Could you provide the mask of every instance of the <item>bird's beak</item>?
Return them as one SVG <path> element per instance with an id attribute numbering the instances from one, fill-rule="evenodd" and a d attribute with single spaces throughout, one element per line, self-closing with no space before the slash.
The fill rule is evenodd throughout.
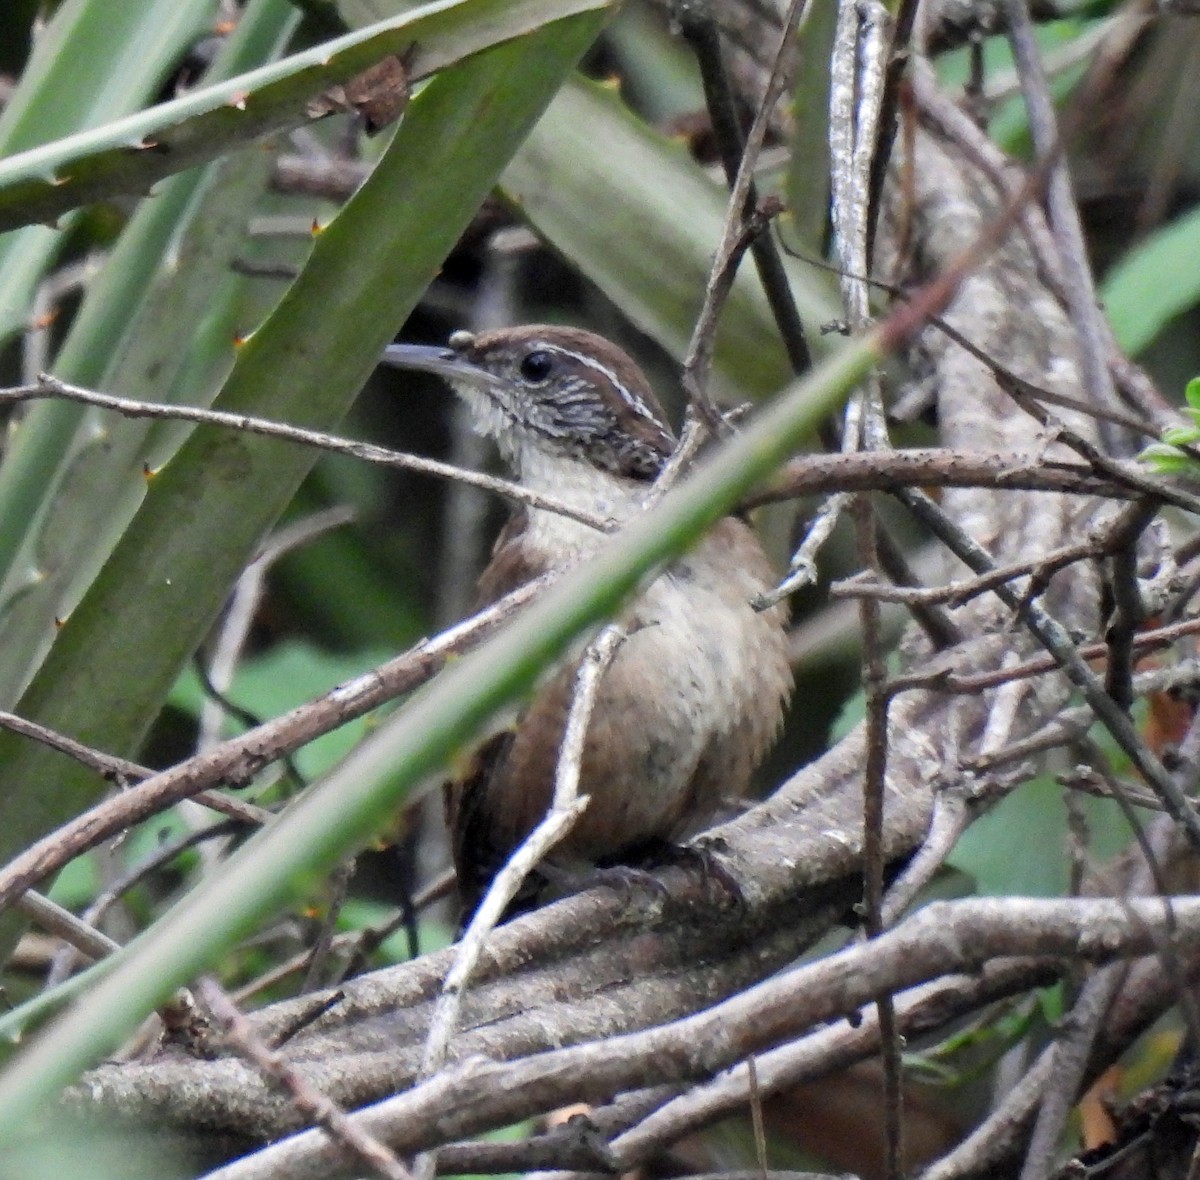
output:
<path id="1" fill-rule="evenodd" d="M 427 372 L 441 377 L 451 382 L 464 382 L 483 388 L 496 384 L 502 384 L 496 376 L 468 359 L 460 352 L 451 347 L 404 344 L 393 344 L 385 348 L 381 359 L 383 364 L 403 369 Z"/>

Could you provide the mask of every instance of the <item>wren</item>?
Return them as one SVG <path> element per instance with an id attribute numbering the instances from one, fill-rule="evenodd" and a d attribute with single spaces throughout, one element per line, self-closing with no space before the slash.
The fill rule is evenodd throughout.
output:
<path id="1" fill-rule="evenodd" d="M 730 515 L 644 589 L 617 620 L 628 635 L 600 683 L 584 742 L 579 791 L 591 798 L 578 823 L 552 855 L 559 868 L 614 864 L 697 833 L 742 794 L 777 734 L 792 686 L 782 606 L 755 612 L 750 601 L 774 584 L 770 564 L 748 524 Z M 439 374 L 468 403 L 480 432 L 492 437 L 522 485 L 607 520 L 626 521 L 641 512 L 647 492 L 671 454 L 676 441 L 646 377 L 624 352 L 601 336 L 572 328 L 532 325 L 479 334 L 455 332 L 448 348 L 393 344 L 384 354 L 388 364 Z M 483 742 L 459 778 L 447 786 L 447 814 L 464 913 L 470 916 L 493 876 L 548 809 L 579 655 L 546 678 L 510 723 Z M 606 533 L 552 511 L 520 507 L 502 530 L 477 589 L 481 608 L 534 577 L 579 563 L 605 544 Z"/>

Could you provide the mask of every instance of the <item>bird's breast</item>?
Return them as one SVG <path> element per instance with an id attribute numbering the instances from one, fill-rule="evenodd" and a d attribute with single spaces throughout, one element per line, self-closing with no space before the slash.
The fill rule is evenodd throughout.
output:
<path id="1" fill-rule="evenodd" d="M 591 803 L 560 852 L 573 859 L 596 860 L 651 841 L 673 839 L 704 827 L 725 797 L 739 797 L 776 733 L 792 683 L 780 613 L 757 614 L 749 605 L 752 595 L 767 588 L 771 573 L 757 542 L 742 523 L 731 519 L 643 592 L 618 620 L 628 634 L 600 683 L 587 730 L 579 786 Z M 553 676 L 519 719 L 505 762 L 489 784 L 490 804 L 505 845 L 514 847 L 544 814 L 552 794 L 559 745 L 573 693 L 576 665 L 573 661 Z"/>

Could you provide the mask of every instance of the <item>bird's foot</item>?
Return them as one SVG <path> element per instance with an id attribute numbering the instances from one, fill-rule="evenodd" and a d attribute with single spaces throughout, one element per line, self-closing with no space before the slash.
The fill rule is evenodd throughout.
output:
<path id="1" fill-rule="evenodd" d="M 629 903 L 637 890 L 653 894 L 656 900 L 665 900 L 668 894 L 666 886 L 648 869 L 625 864 L 583 867 L 568 867 L 543 863 L 537 871 L 557 892 L 564 896 L 585 891 L 597 887 L 607 887 L 623 895 Z"/>
<path id="2" fill-rule="evenodd" d="M 740 883 L 713 848 L 709 847 L 701 841 L 671 847 L 667 861 L 685 869 L 696 871 L 707 903 L 732 905 L 740 910 L 746 908 L 747 902 Z"/>

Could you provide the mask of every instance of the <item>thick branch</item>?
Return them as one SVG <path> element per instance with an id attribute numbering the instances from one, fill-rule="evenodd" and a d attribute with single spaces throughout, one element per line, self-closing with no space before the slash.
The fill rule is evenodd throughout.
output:
<path id="1" fill-rule="evenodd" d="M 994 958 L 1016 955 L 1058 955 L 1095 961 L 1151 953 L 1169 932 L 1183 948 L 1200 944 L 1200 898 L 1177 899 L 1170 909 L 1159 899 L 1095 900 L 1053 900 L 1008 898 L 935 903 L 894 931 L 754 987 L 717 1007 L 674 1024 L 645 1032 L 555 1051 L 514 1063 L 470 1060 L 357 1116 L 355 1122 L 397 1152 L 419 1151 L 447 1140 L 542 1113 L 568 1100 L 598 1101 L 617 1091 L 661 1082 L 699 1080 L 821 1022 L 854 1014 L 877 994 L 889 994 L 944 974 L 970 972 Z M 284 1171 L 295 1180 L 322 1180 L 345 1174 L 346 1156 L 319 1133 L 307 1132 L 296 1139 L 265 1150 L 243 1164 L 233 1164 L 213 1174 L 212 1180 L 254 1180 Z"/>

